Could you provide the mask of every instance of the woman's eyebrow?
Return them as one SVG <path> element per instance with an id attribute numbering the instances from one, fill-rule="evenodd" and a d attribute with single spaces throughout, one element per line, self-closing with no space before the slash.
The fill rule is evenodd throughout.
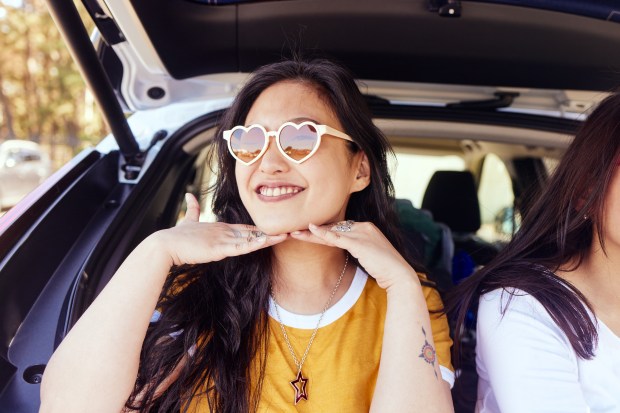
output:
<path id="1" fill-rule="evenodd" d="M 288 122 L 299 123 L 307 121 L 310 121 L 314 123 L 319 124 L 319 122 L 311 118 L 303 117 L 300 117 L 296 118 L 288 120 Z"/>

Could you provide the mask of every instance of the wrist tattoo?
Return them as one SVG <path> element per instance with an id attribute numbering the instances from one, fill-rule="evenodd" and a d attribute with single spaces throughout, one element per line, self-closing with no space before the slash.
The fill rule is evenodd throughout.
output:
<path id="1" fill-rule="evenodd" d="M 422 326 L 422 331 L 424 335 L 425 339 L 424 345 L 422 347 L 419 356 L 421 358 L 427 363 L 433 366 L 433 369 L 436 379 L 438 379 L 437 373 L 435 367 L 436 356 L 436 352 L 434 348 L 428 342 L 426 338 L 426 332 Z"/>

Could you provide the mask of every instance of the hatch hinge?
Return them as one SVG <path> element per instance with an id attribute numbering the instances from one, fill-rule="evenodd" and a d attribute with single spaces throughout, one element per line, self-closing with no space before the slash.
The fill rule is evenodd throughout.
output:
<path id="1" fill-rule="evenodd" d="M 135 181 L 139 177 L 145 163 L 147 156 L 153 147 L 160 141 L 167 137 L 168 133 L 166 130 L 159 130 L 154 135 L 146 149 L 137 153 L 129 159 L 125 158 L 125 163 L 121 165 L 121 169 L 124 175 L 124 179 L 127 181 Z"/>

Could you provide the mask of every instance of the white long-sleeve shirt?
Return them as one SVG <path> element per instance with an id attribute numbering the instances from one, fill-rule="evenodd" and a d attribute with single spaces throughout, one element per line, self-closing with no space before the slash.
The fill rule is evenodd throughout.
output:
<path id="1" fill-rule="evenodd" d="M 620 339 L 601 320 L 596 319 L 599 337 L 594 359 L 588 360 L 580 359 L 571 346 L 567 337 L 539 302 L 528 294 L 517 289 L 503 317 L 501 311 L 510 296 L 501 289 L 485 294 L 480 298 L 478 311 L 476 360 L 479 379 L 476 411 L 483 413 L 534 413 L 538 412 L 551 413 L 620 413 Z"/>

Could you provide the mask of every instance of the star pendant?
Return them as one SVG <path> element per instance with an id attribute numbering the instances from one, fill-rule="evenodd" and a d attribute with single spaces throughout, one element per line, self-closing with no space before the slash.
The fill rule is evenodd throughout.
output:
<path id="1" fill-rule="evenodd" d="M 297 405 L 301 399 L 308 400 L 308 395 L 306 387 L 309 379 L 303 377 L 301 370 L 299 370 L 296 379 L 289 382 L 295 390 L 294 404 Z"/>

